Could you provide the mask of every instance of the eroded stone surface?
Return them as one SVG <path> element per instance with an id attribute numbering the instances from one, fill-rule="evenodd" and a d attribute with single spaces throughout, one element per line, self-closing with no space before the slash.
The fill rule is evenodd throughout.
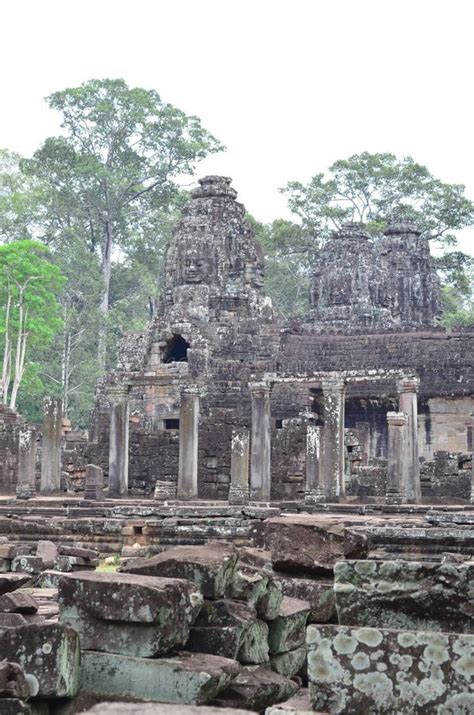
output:
<path id="1" fill-rule="evenodd" d="M 402 715 L 443 713 L 469 713 L 474 707 L 474 694 L 469 690 L 473 674 L 474 636 L 418 631 L 400 631 L 369 627 L 352 628 L 344 626 L 322 625 L 310 625 L 307 630 L 308 662 L 308 676 L 310 683 L 310 697 L 314 709 L 328 709 L 332 713 L 344 713 L 362 715 L 371 712 L 379 714 Z"/>
<path id="2" fill-rule="evenodd" d="M 303 645 L 287 652 L 276 654 L 271 656 L 270 662 L 272 670 L 286 677 L 290 678 L 301 672 L 306 662 L 306 647 L 303 643 Z"/>
<path id="3" fill-rule="evenodd" d="M 171 648 L 184 644 L 188 637 L 190 627 L 197 615 L 202 604 L 202 596 L 194 585 L 182 579 L 163 578 L 131 574 L 91 572 L 79 572 L 73 575 L 62 578 L 59 583 L 59 605 L 61 622 L 71 625 L 80 634 L 82 647 L 86 649 L 105 651 L 140 657 L 149 657 L 168 652 Z"/>
<path id="4" fill-rule="evenodd" d="M 225 707 L 227 702 L 232 707 L 245 707 L 251 710 L 260 712 L 268 706 L 285 700 L 294 695 L 298 689 L 298 685 L 293 681 L 277 673 L 260 666 L 249 667 L 244 668 L 225 691 L 220 696 L 218 702 L 220 706 Z"/>
<path id="5" fill-rule="evenodd" d="M 216 599 L 223 597 L 227 587 L 231 580 L 235 564 L 237 560 L 237 552 L 232 546 L 218 542 L 210 542 L 202 546 L 176 546 L 149 559 L 137 559 L 129 565 L 124 566 L 123 570 L 130 573 L 188 579 L 194 583 L 201 591 L 205 598 Z"/>
<path id="6" fill-rule="evenodd" d="M 177 705 L 153 703 L 124 703 L 112 702 L 110 703 L 101 703 L 86 711 L 84 715 L 104 715 L 108 713 L 110 715 L 252 715 L 251 711 L 236 709 L 218 708 L 210 706 Z"/>
<path id="7" fill-rule="evenodd" d="M 168 658 L 148 659 L 85 650 L 82 655 L 81 690 L 103 696 L 118 696 L 173 703 L 202 704 L 215 697 L 224 689 L 239 672 L 240 666 L 236 661 L 208 654 L 179 652 Z"/>
<path id="8" fill-rule="evenodd" d="M 279 611 L 278 617 L 270 622 L 269 627 L 269 642 L 270 652 L 272 655 L 289 651 L 299 647 L 305 642 L 305 629 L 310 610 L 308 602 L 284 596 Z"/>
<path id="9" fill-rule="evenodd" d="M 324 623 L 330 621 L 335 615 L 336 610 L 333 580 L 328 578 L 299 578 L 285 574 L 277 573 L 274 578 L 281 586 L 283 594 L 288 597 L 300 599 L 309 603 L 311 609 L 308 619 L 308 623 Z"/>
<path id="10" fill-rule="evenodd" d="M 5 630 L 0 633 L 0 653 L 2 657 L 12 662 L 17 662 L 25 672 L 32 697 L 51 698 L 71 697 L 77 693 L 79 681 L 80 651 L 79 638 L 76 632 L 70 627 L 60 624 L 31 624 Z"/>
<path id="11" fill-rule="evenodd" d="M 266 545 L 270 550 L 274 568 L 279 571 L 302 572 L 321 574 L 332 573 L 335 563 L 342 558 L 364 558 L 367 554 L 366 538 L 363 534 L 346 528 L 342 520 L 324 518 L 316 515 L 291 515 L 268 519 L 265 523 L 265 539 Z"/>
<path id="12" fill-rule="evenodd" d="M 205 601 L 194 625 L 191 629 L 190 637 L 185 648 L 197 652 L 210 653 L 236 659 L 240 662 L 258 664 L 268 660 L 268 625 L 256 617 L 256 612 L 244 603 L 229 600 Z"/>
<path id="13" fill-rule="evenodd" d="M 366 561 L 347 561 L 336 564 L 334 585 L 339 623 L 343 625 L 353 625 L 396 628 L 458 632 L 474 632 L 474 565 L 459 563 L 431 563 L 393 560 L 384 562 Z"/>

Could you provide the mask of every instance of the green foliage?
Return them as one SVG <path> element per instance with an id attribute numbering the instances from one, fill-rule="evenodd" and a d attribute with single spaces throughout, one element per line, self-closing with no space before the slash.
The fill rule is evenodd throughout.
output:
<path id="1" fill-rule="evenodd" d="M 178 176 L 194 174 L 196 161 L 223 148 L 213 136 L 202 127 L 199 119 L 163 102 L 156 91 L 128 87 L 124 80 L 90 80 L 79 87 L 71 88 L 52 94 L 48 99 L 49 106 L 61 113 L 65 136 L 47 139 L 31 160 L 24 160 L 21 165 L 24 172 L 44 187 L 44 203 L 48 213 L 43 240 L 57 244 L 64 232 L 72 230 L 85 241 L 87 249 L 99 255 L 103 284 L 100 306 L 103 318 L 99 336 L 99 364 L 105 368 L 105 343 L 109 309 L 112 265 L 119 255 L 123 258 L 136 244 L 137 238 L 143 235 L 176 200 L 177 189 L 174 181 Z"/>
<path id="2" fill-rule="evenodd" d="M 328 178 L 322 173 L 316 174 L 306 185 L 296 181 L 290 182 L 282 190 L 287 196 L 290 209 L 299 217 L 304 227 L 312 232 L 316 240 L 324 240 L 330 232 L 346 221 L 364 222 L 368 230 L 375 234 L 380 233 L 386 226 L 392 215 L 401 212 L 412 217 L 426 236 L 445 245 L 453 245 L 456 241 L 456 231 L 474 223 L 474 204 L 465 195 L 465 186 L 458 184 L 447 184 L 432 176 L 426 167 L 417 163 L 409 156 L 399 160 L 395 155 L 388 153 L 371 154 L 364 152 L 336 162 L 329 168 Z"/>
<path id="3" fill-rule="evenodd" d="M 27 365 L 28 351 L 39 346 L 43 347 L 52 341 L 61 325 L 58 297 L 64 285 L 65 280 L 59 268 L 50 261 L 47 248 L 39 242 L 28 239 L 23 241 L 16 241 L 0 246 L 0 304 L 2 308 L 0 315 L 0 336 L 3 359 L 2 390 L 2 399 L 6 402 L 9 396 L 11 407 L 15 407 L 18 391 L 24 378 Z M 31 363 L 28 374 L 30 385 L 37 374 Z"/>

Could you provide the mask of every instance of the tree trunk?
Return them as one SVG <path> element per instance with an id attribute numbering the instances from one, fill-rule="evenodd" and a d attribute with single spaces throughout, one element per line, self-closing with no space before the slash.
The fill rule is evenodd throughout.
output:
<path id="1" fill-rule="evenodd" d="M 5 323 L 5 339 L 3 360 L 2 379 L 0 389 L 0 401 L 6 404 L 8 399 L 8 392 L 10 379 L 11 359 L 10 325 L 10 320 L 11 294 L 9 291 L 6 308 Z"/>
<path id="2" fill-rule="evenodd" d="M 107 340 L 107 322 L 109 307 L 109 298 L 111 271 L 111 261 L 113 245 L 113 230 L 110 220 L 106 220 L 102 250 L 102 258 L 101 269 L 104 287 L 100 306 L 100 310 L 102 317 L 102 324 L 99 331 L 98 348 L 98 355 L 99 367 L 103 373 L 105 370 L 106 362 Z"/>

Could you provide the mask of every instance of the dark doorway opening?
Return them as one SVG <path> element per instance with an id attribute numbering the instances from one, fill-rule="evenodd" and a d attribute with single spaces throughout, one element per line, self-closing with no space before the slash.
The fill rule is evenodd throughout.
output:
<path id="1" fill-rule="evenodd" d="M 187 353 L 190 346 L 188 342 L 180 335 L 174 335 L 164 348 L 163 357 L 163 363 L 182 362 L 187 362 L 188 358 Z"/>
<path id="2" fill-rule="evenodd" d="M 164 420 L 164 425 L 166 430 L 175 430 L 179 429 L 180 423 L 179 419 L 175 418 L 168 418 Z"/>

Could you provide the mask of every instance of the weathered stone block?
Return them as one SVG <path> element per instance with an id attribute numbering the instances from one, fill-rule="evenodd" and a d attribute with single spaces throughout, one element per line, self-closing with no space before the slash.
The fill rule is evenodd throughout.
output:
<path id="1" fill-rule="evenodd" d="M 30 581 L 30 574 L 22 573 L 13 573 L 11 574 L 0 574 L 0 595 L 13 591 L 19 588 Z"/>
<path id="2" fill-rule="evenodd" d="M 52 541 L 46 540 L 39 540 L 37 544 L 36 555 L 42 560 L 43 564 L 43 568 L 52 568 L 58 556 L 58 549 L 56 545 Z"/>
<path id="3" fill-rule="evenodd" d="M 268 706 L 285 700 L 293 696 L 298 689 L 298 685 L 293 681 L 275 672 L 260 666 L 248 666 L 243 669 L 221 695 L 216 703 L 225 708 L 227 702 L 230 707 L 245 707 L 251 710 L 260 712 Z"/>
<path id="4" fill-rule="evenodd" d="M 27 622 L 23 615 L 16 613 L 0 613 L 0 629 L 15 628 L 19 626 L 26 625 Z"/>
<path id="5" fill-rule="evenodd" d="M 195 619 L 202 604 L 202 596 L 193 584 L 184 580 L 130 574 L 91 572 L 78 572 L 60 580 L 58 598 L 61 622 L 72 626 L 80 635 L 82 648 L 141 657 L 149 657 L 167 652 L 176 646 L 184 644 L 188 638 L 190 626 Z"/>
<path id="6" fill-rule="evenodd" d="M 271 552 L 273 566 L 277 571 L 304 572 L 319 574 L 332 574 L 335 562 L 344 558 L 365 558 L 367 554 L 367 541 L 365 535 L 345 527 L 342 519 L 323 517 L 317 515 L 301 514 L 268 519 L 265 523 L 265 545 Z"/>
<path id="7" fill-rule="evenodd" d="M 207 654 L 179 652 L 168 658 L 148 659 L 85 650 L 82 655 L 81 690 L 106 697 L 113 696 L 144 699 L 171 703 L 202 704 L 217 696 L 232 680 L 238 674 L 240 667 L 236 661 L 229 659 Z"/>
<path id="8" fill-rule="evenodd" d="M 37 574 L 41 572 L 44 566 L 41 558 L 37 556 L 24 555 L 22 556 L 18 556 L 13 559 L 11 563 L 11 571 L 32 574 Z"/>
<path id="9" fill-rule="evenodd" d="M 59 624 L 32 624 L 4 630 L 0 632 L 0 654 L 9 661 L 18 663 L 25 672 L 32 696 L 42 698 L 56 698 L 71 697 L 77 693 L 79 681 L 80 651 L 79 636 L 72 628 Z"/>
<path id="10" fill-rule="evenodd" d="M 220 708 L 209 706 L 180 705 L 153 703 L 126 703 L 113 702 L 109 703 L 101 703 L 93 707 L 83 715 L 191 715 L 253 715 L 251 711 L 246 710 L 234 709 Z"/>
<path id="11" fill-rule="evenodd" d="M 137 559 L 131 564 L 123 567 L 123 571 L 131 573 L 187 579 L 193 582 L 201 591 L 205 598 L 212 599 L 218 599 L 225 595 L 226 590 L 231 580 L 237 557 L 235 548 L 227 544 L 219 542 L 210 542 L 202 546 L 177 546 L 167 550 L 149 559 Z"/>
<path id="12" fill-rule="evenodd" d="M 0 712 L 2 712 L 3 698 L 18 698 L 23 701 L 30 697 L 30 689 L 23 669 L 16 663 L 4 661 L 0 663 Z"/>
<path id="13" fill-rule="evenodd" d="M 210 653 L 235 659 L 240 662 L 256 664 L 266 662 L 269 656 L 268 643 L 268 627 L 266 623 L 257 619 L 255 612 L 245 604 L 231 600 L 205 601 L 192 630 L 186 648 L 192 651 Z"/>
<path id="14" fill-rule="evenodd" d="M 0 704 L 2 715 L 32 715 L 30 706 L 26 703 L 17 698 L 6 698 L 0 700 Z"/>
<path id="15" fill-rule="evenodd" d="M 437 630 L 451 632 L 474 632 L 474 565 L 458 563 L 431 563 L 394 560 L 385 562 L 367 561 L 348 561 L 335 564 L 335 591 L 339 623 L 343 625 L 378 626 L 382 623 L 385 627 L 417 630 Z"/>
<path id="16" fill-rule="evenodd" d="M 287 597 L 283 597 L 278 617 L 269 623 L 269 645 L 271 654 L 283 653 L 297 648 L 304 644 L 306 631 L 305 632 L 306 624 L 310 610 L 307 602 Z"/>
<path id="17" fill-rule="evenodd" d="M 315 715 L 310 702 L 309 693 L 307 688 L 301 688 L 292 698 L 273 707 L 266 708 L 265 715 Z"/>
<path id="18" fill-rule="evenodd" d="M 281 586 L 282 591 L 284 595 L 293 598 L 297 598 L 308 602 L 311 610 L 308 619 L 308 623 L 324 623 L 329 621 L 335 616 L 336 610 L 334 588 L 333 580 L 328 578 L 300 578 L 293 576 L 278 573 L 273 577 Z"/>
<path id="19" fill-rule="evenodd" d="M 469 713 L 474 709 L 474 695 L 470 689 L 472 681 L 474 636 L 418 631 L 400 631 L 368 627 L 352 628 L 344 626 L 324 625 L 320 626 L 310 625 L 307 630 L 308 662 L 308 676 L 310 683 L 310 697 L 314 709 L 328 710 L 332 713 L 365 715 L 372 712 L 382 715 L 431 715 L 435 713 Z"/>
<path id="20" fill-rule="evenodd" d="M 31 595 L 25 592 L 17 591 L 4 594 L 0 596 L 0 612 L 7 613 L 24 613 L 29 614 L 36 613 L 38 609 L 37 603 Z"/>
<path id="21" fill-rule="evenodd" d="M 306 659 L 306 647 L 303 643 L 303 645 L 293 650 L 271 656 L 270 661 L 271 669 L 284 676 L 290 678 L 299 673 L 304 667 Z"/>

